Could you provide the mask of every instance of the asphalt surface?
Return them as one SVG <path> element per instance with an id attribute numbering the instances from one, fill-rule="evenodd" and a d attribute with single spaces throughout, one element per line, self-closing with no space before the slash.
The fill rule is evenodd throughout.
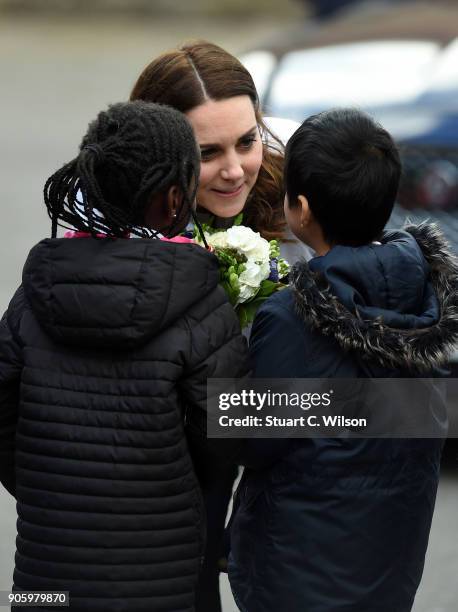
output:
<path id="1" fill-rule="evenodd" d="M 0 132 L 0 200 L 1 206 L 0 307 L 4 310 L 20 280 L 22 265 L 31 246 L 50 233 L 50 225 L 42 201 L 42 190 L 45 179 L 58 167 L 73 156 L 89 121 L 109 103 L 126 99 L 136 76 L 146 63 L 158 53 L 190 38 L 204 38 L 212 40 L 233 52 L 239 51 L 283 27 L 278 21 L 260 20 L 219 23 L 188 20 L 172 21 L 115 22 L 75 20 L 66 21 L 4 19 L 0 20 L 0 73 L 1 93 Z M 458 475 L 457 471 L 444 473 L 440 487 L 423 580 L 413 612 L 456 612 L 458 608 L 458 535 L 456 524 L 458 501 Z M 12 569 L 14 560 L 15 510 L 13 501 L 4 490 L 0 495 L 0 590 L 9 590 L 12 580 Z M 221 579 L 225 612 L 236 612 L 227 582 L 225 577 Z"/>

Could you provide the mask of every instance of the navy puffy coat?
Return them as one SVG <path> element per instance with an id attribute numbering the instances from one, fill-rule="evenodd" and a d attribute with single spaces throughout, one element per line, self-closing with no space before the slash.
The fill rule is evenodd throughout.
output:
<path id="1" fill-rule="evenodd" d="M 122 240 L 82 238 L 44 240 L 32 249 L 24 269 L 23 281 L 0 324 L 0 475 L 3 483 L 17 497 L 18 531 L 14 588 L 21 590 L 70 591 L 70 609 L 95 612 L 181 612 L 193 610 L 194 593 L 204 547 L 204 522 L 202 500 L 189 452 L 215 466 L 236 456 L 238 443 L 205 440 L 206 378 L 213 376 L 237 376 L 245 373 L 245 345 L 236 316 L 218 282 L 218 260 L 197 246 L 140 239 Z"/>
<path id="2" fill-rule="evenodd" d="M 242 612 L 409 612 L 421 577 L 437 490 L 442 439 L 318 439 L 252 442 L 249 464 L 257 461 L 252 453 L 263 451 L 257 462 L 267 464 L 280 456 L 270 467 L 247 470 L 239 490 L 238 508 L 233 519 L 229 575 L 235 598 Z M 357 248 L 337 246 L 326 255 L 294 268 L 291 287 L 270 298 L 261 308 L 254 323 L 251 344 L 257 378 L 385 377 L 415 375 L 415 371 L 430 372 L 440 363 L 458 334 L 457 268 L 440 235 L 429 225 L 384 235 L 383 243 Z"/>

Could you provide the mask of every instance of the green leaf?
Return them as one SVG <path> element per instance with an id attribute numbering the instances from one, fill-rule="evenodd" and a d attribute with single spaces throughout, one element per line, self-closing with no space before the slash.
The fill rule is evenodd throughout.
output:
<path id="1" fill-rule="evenodd" d="M 260 289 L 257 295 L 260 297 L 267 297 L 274 293 L 277 289 L 278 283 L 268 280 L 263 280 L 260 285 Z"/>
<path id="2" fill-rule="evenodd" d="M 280 282 L 276 283 L 266 280 L 261 283 L 260 289 L 255 296 L 248 301 L 236 306 L 236 310 L 242 329 L 253 322 L 257 311 L 259 308 L 267 298 L 278 290 L 282 290 L 288 286 Z"/>
<path id="3" fill-rule="evenodd" d="M 256 300 L 252 301 L 246 302 L 237 306 L 236 309 L 240 324 L 242 329 L 254 321 L 255 316 L 260 304 L 256 304 Z"/>
<path id="4" fill-rule="evenodd" d="M 233 222 L 233 226 L 237 226 L 242 225 L 243 219 L 243 212 L 240 212 L 235 218 Z"/>
<path id="5" fill-rule="evenodd" d="M 221 285 L 225 291 L 232 306 L 235 306 L 236 303 L 239 295 L 239 291 L 234 289 L 227 281 L 222 281 Z"/>
<path id="6" fill-rule="evenodd" d="M 233 272 L 229 274 L 229 282 L 232 288 L 238 292 L 239 292 L 240 286 L 239 279 L 236 273 L 234 272 Z"/>
<path id="7" fill-rule="evenodd" d="M 278 243 L 276 240 L 270 240 L 269 243 L 270 250 L 269 251 L 270 258 L 273 259 L 278 258 L 280 255 L 280 251 Z"/>

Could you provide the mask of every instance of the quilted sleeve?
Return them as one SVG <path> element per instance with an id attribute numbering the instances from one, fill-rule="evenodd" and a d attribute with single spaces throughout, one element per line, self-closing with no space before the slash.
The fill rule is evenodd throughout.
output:
<path id="1" fill-rule="evenodd" d="M 24 298 L 22 287 L 18 289 L 0 323 L 0 479 L 5 488 L 14 496 L 15 490 L 15 465 L 14 461 L 15 449 L 15 437 L 19 396 L 19 385 L 23 365 L 22 354 L 22 348 L 18 333 L 20 318 L 23 310 Z"/>
<path id="2" fill-rule="evenodd" d="M 206 406 L 207 378 L 239 378 L 247 376 L 249 372 L 248 353 L 246 339 L 242 336 L 237 316 L 222 290 L 218 289 L 188 317 L 189 331 L 189 360 L 184 377 L 180 384 L 183 400 L 186 407 L 186 431 L 192 456 L 196 464 L 209 466 L 215 462 L 219 465 L 237 462 L 241 441 L 234 439 L 207 439 L 206 434 Z"/>

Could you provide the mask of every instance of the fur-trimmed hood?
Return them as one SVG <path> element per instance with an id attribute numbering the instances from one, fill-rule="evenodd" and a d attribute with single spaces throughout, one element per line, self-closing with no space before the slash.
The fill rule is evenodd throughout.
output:
<path id="1" fill-rule="evenodd" d="M 385 232 L 381 242 L 357 248 L 336 246 L 324 256 L 315 258 L 308 263 L 302 262 L 295 265 L 290 276 L 297 312 L 308 325 L 326 335 L 334 337 L 345 350 L 355 350 L 361 357 L 385 367 L 425 372 L 444 364 L 458 339 L 458 263 L 439 229 L 433 224 L 424 223 L 416 226 L 412 225 L 398 231 Z"/>

